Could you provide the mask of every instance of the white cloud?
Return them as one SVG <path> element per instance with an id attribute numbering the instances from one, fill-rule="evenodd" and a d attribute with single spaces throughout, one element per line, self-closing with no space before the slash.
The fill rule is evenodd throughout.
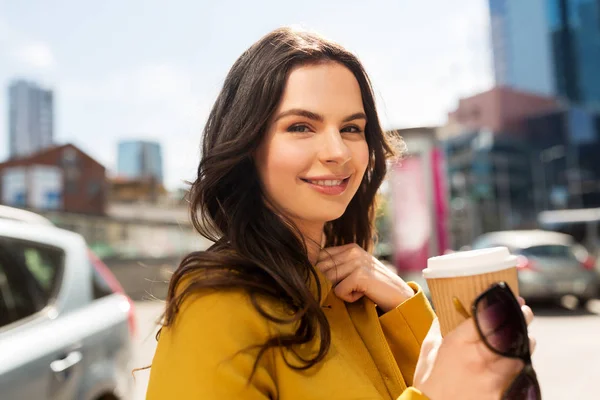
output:
<path id="1" fill-rule="evenodd" d="M 98 78 L 88 77 L 84 80 L 68 80 L 60 83 L 61 109 L 65 109 L 63 131 L 69 133 L 62 140 L 74 141 L 95 156 L 114 173 L 116 168 L 116 150 L 117 142 L 122 139 L 150 139 L 157 140 L 162 144 L 166 179 L 166 184 L 170 187 L 180 187 L 182 180 L 192 180 L 199 158 L 199 146 L 202 126 L 207 116 L 211 99 L 205 92 L 199 93 L 193 84 L 194 79 L 188 71 L 172 64 L 162 63 L 139 66 Z M 78 142 L 79 137 L 93 137 L 93 147 L 86 148 L 87 144 Z"/>
<path id="2" fill-rule="evenodd" d="M 410 38 L 402 38 L 402 43 L 397 46 L 402 52 L 395 51 L 394 47 L 387 53 L 378 48 L 366 49 L 358 52 L 372 78 L 378 99 L 379 110 L 384 127 L 389 128 L 443 124 L 446 119 L 446 113 L 455 107 L 458 98 L 471 95 L 489 88 L 493 84 L 490 63 L 488 21 L 486 4 L 474 0 L 462 7 L 457 7 L 455 13 L 436 20 L 435 30 L 430 27 L 424 30 L 419 26 L 407 30 L 413 34 Z M 443 41 L 439 38 L 443 33 Z"/>
<path id="3" fill-rule="evenodd" d="M 5 58 L 4 62 L 16 63 L 17 68 L 28 71 L 32 69 L 37 70 L 54 68 L 57 64 L 56 59 L 50 46 L 43 41 L 30 38 L 12 26 L 0 16 L 0 57 Z"/>
<path id="4" fill-rule="evenodd" d="M 13 51 L 17 62 L 21 64 L 25 67 L 36 69 L 50 69 L 56 67 L 56 60 L 50 47 L 46 43 L 40 42 L 30 42 L 28 43 L 18 44 Z"/>

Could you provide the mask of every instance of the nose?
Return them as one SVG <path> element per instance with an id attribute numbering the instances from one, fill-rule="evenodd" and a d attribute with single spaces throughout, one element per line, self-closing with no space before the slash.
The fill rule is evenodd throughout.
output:
<path id="1" fill-rule="evenodd" d="M 323 136 L 323 141 L 320 154 L 321 161 L 325 163 L 343 165 L 347 163 L 352 157 L 351 151 L 344 141 L 340 133 L 337 129 L 330 129 Z"/>

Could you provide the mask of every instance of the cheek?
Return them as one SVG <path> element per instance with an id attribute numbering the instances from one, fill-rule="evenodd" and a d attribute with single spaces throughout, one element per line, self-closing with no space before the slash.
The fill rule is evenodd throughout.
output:
<path id="1" fill-rule="evenodd" d="M 366 141 L 362 141 L 354 144 L 353 145 L 352 151 L 355 169 L 362 174 L 366 171 L 369 161 L 369 150 L 368 145 Z"/>
<path id="2" fill-rule="evenodd" d="M 311 152 L 304 147 L 297 144 L 284 141 L 273 140 L 265 150 L 260 160 L 261 166 L 261 177 L 264 185 L 268 190 L 273 189 L 275 190 L 280 187 L 296 184 L 296 178 L 309 168 L 312 160 L 311 156 Z"/>

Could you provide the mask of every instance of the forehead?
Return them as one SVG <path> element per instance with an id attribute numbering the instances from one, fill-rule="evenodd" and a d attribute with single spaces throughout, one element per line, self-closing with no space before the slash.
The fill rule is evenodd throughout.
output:
<path id="1" fill-rule="evenodd" d="M 318 112 L 355 113 L 363 110 L 362 97 L 359 84 L 354 75 L 347 67 L 335 62 L 305 65 L 294 68 L 289 74 L 279 107 L 280 111 L 293 108 L 299 108 Z"/>

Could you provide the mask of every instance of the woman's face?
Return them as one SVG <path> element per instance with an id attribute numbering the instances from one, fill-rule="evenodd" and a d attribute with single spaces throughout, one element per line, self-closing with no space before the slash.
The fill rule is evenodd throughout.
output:
<path id="1" fill-rule="evenodd" d="M 267 197 L 277 210 L 301 225 L 327 222 L 341 217 L 361 183 L 369 161 L 369 151 L 365 136 L 366 119 L 359 84 L 350 70 L 338 63 L 329 62 L 320 64 L 297 67 L 289 75 L 281 101 L 268 126 L 265 137 L 256 154 L 256 165 Z"/>

